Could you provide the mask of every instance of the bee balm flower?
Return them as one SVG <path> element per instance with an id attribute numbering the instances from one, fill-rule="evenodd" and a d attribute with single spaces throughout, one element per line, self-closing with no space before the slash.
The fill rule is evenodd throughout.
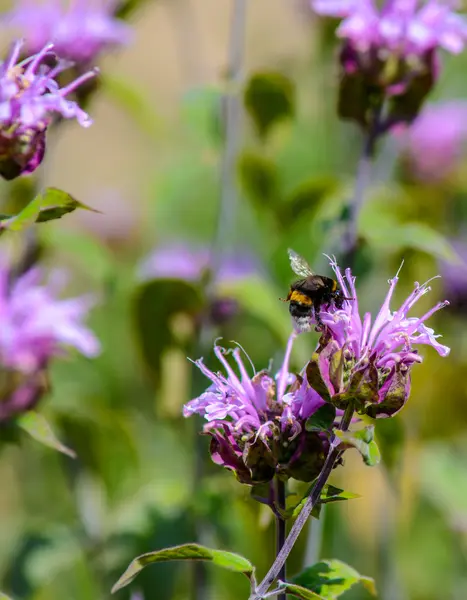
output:
<path id="1" fill-rule="evenodd" d="M 194 363 L 212 383 L 205 392 L 185 405 L 184 416 L 188 417 L 196 413 L 204 417 L 207 422 L 203 432 L 211 436 L 211 456 L 214 462 L 234 471 L 238 480 L 246 484 L 269 482 L 275 474 L 304 481 L 311 481 L 317 476 L 323 464 L 329 446 L 328 435 L 306 430 L 306 421 L 325 403 L 303 378 L 289 373 L 289 360 L 295 333 L 290 337 L 284 360 L 276 380 L 269 371 L 261 371 L 250 376 L 242 359 L 239 347 L 229 352 L 216 345 L 214 351 L 225 372 L 215 373 L 207 368 L 201 358 Z M 238 368 L 238 375 L 225 358 L 230 352 Z"/>
<path id="2" fill-rule="evenodd" d="M 380 9 L 375 0 L 312 0 L 311 5 L 318 14 L 341 18 L 342 22 L 337 30 L 337 35 L 344 40 L 341 58 L 343 77 L 341 84 L 340 113 L 342 117 L 355 120 L 364 126 L 372 125 L 368 113 L 380 95 L 379 103 L 386 98 L 392 100 L 387 119 L 386 129 L 396 123 L 409 122 L 416 117 L 425 98 L 433 85 L 438 73 L 437 53 L 440 48 L 452 53 L 460 53 L 464 48 L 467 37 L 467 22 L 453 10 L 459 3 L 448 0 L 385 0 Z"/>
<path id="3" fill-rule="evenodd" d="M 67 95 L 84 82 L 95 76 L 96 71 L 90 71 L 61 89 L 54 78 L 68 66 L 60 60 L 55 66 L 49 66 L 50 58 L 54 59 L 52 43 L 46 46 L 37 54 L 17 63 L 23 43 L 19 41 L 14 44 L 8 58 L 0 65 L 0 175 L 7 179 L 12 179 L 20 175 L 33 172 L 40 164 L 45 154 L 46 132 L 54 117 L 59 116 L 66 119 L 77 119 L 78 123 L 87 128 L 92 122 L 88 115 L 74 102 L 67 99 Z"/>
<path id="4" fill-rule="evenodd" d="M 113 16 L 116 8 L 116 2 L 107 0 L 71 0 L 66 8 L 61 0 L 47 0 L 39 4 L 30 0 L 20 0 L 14 9 L 3 18 L 4 22 L 18 30 L 19 34 L 27 40 L 27 51 L 35 54 L 47 43 L 52 42 L 60 56 L 82 66 L 86 66 L 95 61 L 100 53 L 106 49 L 128 43 L 131 36 L 131 28 L 122 21 Z"/>
<path id="5" fill-rule="evenodd" d="M 13 282 L 10 281 L 10 271 L 6 268 L 0 265 L 0 318 L 2 325 L 0 329 L 0 423 L 21 412 L 32 408 L 44 390 L 44 376 L 46 368 L 52 358 L 63 353 L 69 348 L 74 348 L 87 357 L 94 357 L 100 352 L 100 345 L 93 333 L 82 323 L 92 304 L 89 298 L 56 299 L 53 284 L 40 285 L 41 273 L 38 269 L 30 270 Z"/>
<path id="6" fill-rule="evenodd" d="M 342 410 L 350 401 L 354 402 L 357 411 L 375 418 L 390 417 L 402 409 L 408 398 L 410 390 L 410 374 L 413 364 L 423 362 L 417 346 L 430 344 L 443 358 L 449 354 L 449 348 L 436 341 L 440 336 L 424 324 L 434 313 L 447 305 L 447 301 L 438 303 L 421 317 L 409 316 L 411 310 L 421 297 L 430 291 L 429 282 L 422 285 L 416 283 L 413 291 L 397 310 L 391 311 L 390 304 L 398 279 L 398 275 L 391 279 L 389 290 L 375 319 L 368 313 L 360 317 L 355 279 L 348 268 L 344 277 L 333 259 L 331 265 L 345 296 L 353 299 L 344 303 L 343 308 L 332 313 L 321 311 L 320 316 L 325 328 L 318 349 L 307 367 L 308 383 L 326 399 Z"/>

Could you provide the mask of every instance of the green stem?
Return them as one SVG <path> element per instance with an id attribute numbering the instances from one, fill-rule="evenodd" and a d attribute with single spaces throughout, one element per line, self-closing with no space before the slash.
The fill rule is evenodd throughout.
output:
<path id="1" fill-rule="evenodd" d="M 323 489 L 342 452 L 339 448 L 339 439 L 334 435 L 330 445 L 329 451 L 322 469 L 310 494 L 289 533 L 281 550 L 278 554 L 273 564 L 264 578 L 248 600 L 261 600 L 268 590 L 271 585 L 278 577 L 284 564 L 309 517 L 313 509 L 319 501 Z M 350 402 L 343 416 L 339 429 L 343 431 L 347 430 L 351 422 L 354 412 L 353 404 Z"/>

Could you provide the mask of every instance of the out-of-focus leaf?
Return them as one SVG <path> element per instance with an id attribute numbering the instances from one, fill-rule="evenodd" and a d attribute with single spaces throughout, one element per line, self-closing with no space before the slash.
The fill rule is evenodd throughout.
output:
<path id="1" fill-rule="evenodd" d="M 201 290 L 196 285 L 186 281 L 173 279 L 156 279 L 144 284 L 138 288 L 134 303 L 134 314 L 136 323 L 136 333 L 145 362 L 158 382 L 160 376 L 162 355 L 167 348 L 175 346 L 185 348 L 189 355 L 190 335 L 184 345 L 176 336 L 173 330 L 173 318 L 178 314 L 184 314 L 194 319 L 201 312 L 203 301 Z"/>
<path id="2" fill-rule="evenodd" d="M 286 306 L 279 299 L 280 293 L 267 281 L 259 277 L 251 276 L 246 279 L 222 283 L 219 287 L 220 292 L 224 295 L 237 300 L 240 306 L 259 320 L 266 323 L 269 327 L 278 337 L 285 344 L 292 330 L 292 325 L 289 313 Z"/>
<path id="3" fill-rule="evenodd" d="M 246 195 L 250 198 L 255 205 L 261 208 L 268 209 L 272 208 L 277 198 L 278 188 L 278 177 L 277 168 L 273 161 L 268 158 L 252 152 L 245 152 L 239 156 L 238 167 L 241 182 Z"/>
<path id="4" fill-rule="evenodd" d="M 337 191 L 338 183 L 334 177 L 320 177 L 306 180 L 299 184 L 281 204 L 278 208 L 278 223 L 283 227 L 288 227 L 294 224 L 298 220 L 302 218 L 312 219 L 314 214 L 326 198 Z"/>
<path id="5" fill-rule="evenodd" d="M 286 118 L 293 117 L 295 110 L 295 91 L 294 86 L 290 79 L 278 72 L 265 72 L 254 74 L 249 81 L 244 92 L 244 102 L 246 108 L 253 120 L 260 136 L 265 137 L 276 123 Z"/>
<path id="6" fill-rule="evenodd" d="M 356 584 L 360 582 L 371 595 L 376 596 L 376 590 L 374 580 L 368 577 L 362 576 L 354 569 L 345 563 L 335 559 L 330 560 L 323 560 L 304 570 L 299 574 L 291 579 L 293 583 L 312 591 L 325 600 L 333 600 L 338 598 Z"/>
<path id="7" fill-rule="evenodd" d="M 334 422 L 336 415 L 336 409 L 332 404 L 326 403 L 317 410 L 312 416 L 308 418 L 305 424 L 306 430 L 311 432 L 328 431 Z"/>
<path id="8" fill-rule="evenodd" d="M 20 428 L 27 432 L 32 437 L 38 441 L 72 458 L 76 458 L 75 452 L 61 443 L 53 432 L 49 424 L 43 415 L 34 411 L 29 411 L 17 418 L 16 422 Z"/>
<path id="9" fill-rule="evenodd" d="M 251 581 L 254 577 L 254 567 L 247 559 L 237 554 L 225 551 L 215 550 L 196 544 L 184 544 L 182 545 L 143 554 L 132 561 L 126 571 L 112 588 L 112 593 L 114 593 L 127 585 L 148 565 L 160 562 L 187 560 L 196 560 L 209 561 L 216 565 L 232 571 L 242 573 L 247 576 Z"/>
<path id="10" fill-rule="evenodd" d="M 95 212 L 99 212 L 75 199 L 69 194 L 56 188 L 46 188 L 19 213 L 13 216 L 0 215 L 0 232 L 7 229 L 11 231 L 20 231 L 30 226 L 36 222 L 44 222 L 57 219 L 79 208 Z"/>
<path id="11" fill-rule="evenodd" d="M 121 19 L 126 19 L 130 16 L 137 10 L 141 8 L 149 0 L 122 0 L 117 3 L 115 11 L 115 17 Z"/>
<path id="12" fill-rule="evenodd" d="M 280 585 L 280 590 L 288 592 L 286 593 L 303 600 L 323 600 L 323 597 L 308 589 L 299 585 L 291 583 L 281 582 Z"/>
<path id="13" fill-rule="evenodd" d="M 13 600 L 10 597 L 5 594 L 1 592 L 0 593 L 0 600 Z"/>
<path id="14" fill-rule="evenodd" d="M 369 426 L 355 432 L 336 430 L 335 431 L 336 436 L 346 445 L 356 448 L 360 453 L 366 465 L 371 466 L 376 466 L 380 461 L 381 457 L 379 449 L 374 439 L 374 426 Z"/>
<path id="15" fill-rule="evenodd" d="M 154 110 L 154 103 L 150 101 L 150 96 L 133 81 L 128 81 L 127 79 L 113 75 L 107 74 L 99 78 L 103 91 L 119 106 L 126 112 L 145 134 L 151 137 L 155 137 L 160 134 L 162 125 L 161 120 Z"/>
<path id="16" fill-rule="evenodd" d="M 366 239 L 370 245 L 380 250 L 397 250 L 405 248 L 411 248 L 425 252 L 433 256 L 452 262 L 459 262 L 459 258 L 451 245 L 443 235 L 425 223 L 415 222 L 400 222 L 396 215 L 388 211 L 387 207 L 382 207 L 380 202 L 375 202 L 374 206 L 370 206 L 363 210 L 359 225 L 359 234 Z"/>

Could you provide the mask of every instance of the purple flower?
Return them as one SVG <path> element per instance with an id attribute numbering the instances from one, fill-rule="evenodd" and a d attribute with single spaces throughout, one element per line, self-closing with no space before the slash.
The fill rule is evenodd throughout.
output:
<path id="1" fill-rule="evenodd" d="M 458 164 L 467 140 L 467 101 L 450 101 L 434 105 L 427 106 L 403 136 L 396 134 L 402 141 L 412 173 L 417 179 L 428 182 L 436 182 L 441 181 L 451 174 Z"/>
<path id="2" fill-rule="evenodd" d="M 2 266 L 0 270 L 0 319 L 2 323 L 0 330 L 0 422 L 19 412 L 32 408 L 46 388 L 46 368 L 52 358 L 65 353 L 67 349 L 74 348 L 87 357 L 94 357 L 100 353 L 100 345 L 96 336 L 82 323 L 93 303 L 90 298 L 85 297 L 62 300 L 56 298 L 57 281 L 52 281 L 45 285 L 40 284 L 42 274 L 38 268 L 32 269 L 12 282 L 9 269 Z"/>
<path id="3" fill-rule="evenodd" d="M 157 278 L 176 278 L 194 282 L 201 280 L 205 272 L 209 269 L 210 261 L 210 253 L 208 247 L 201 245 L 189 245 L 178 241 L 157 247 L 143 262 L 140 268 L 140 275 L 143 280 Z M 259 269 L 253 257 L 245 253 L 238 253 L 225 256 L 220 263 L 216 279 L 219 285 L 226 282 L 240 280 L 257 273 Z"/>
<path id="4" fill-rule="evenodd" d="M 311 0 L 312 7 L 319 14 L 343 19 L 336 33 L 339 37 L 349 40 L 355 49 L 366 52 L 373 48 L 405 56 L 420 56 L 431 50 L 441 47 L 452 53 L 458 53 L 463 50 L 467 36 L 467 22 L 452 10 L 460 4 L 455 1 L 429 0 L 425 2 L 418 0 L 386 0 L 380 10 L 373 0 Z"/>
<path id="5" fill-rule="evenodd" d="M 438 77 L 439 68 L 437 52 L 440 47 L 452 53 L 460 53 L 464 48 L 467 37 L 467 22 L 454 11 L 458 2 L 446 0 L 385 0 L 380 9 L 374 0 L 311 0 L 311 5 L 318 14 L 341 18 L 342 22 L 337 30 L 337 35 L 344 40 L 340 58 L 343 71 L 340 87 L 339 114 L 342 118 L 354 120 L 364 127 L 374 129 L 373 135 L 384 133 L 398 123 L 413 121 Z M 381 117 L 381 108 L 385 100 L 391 100 Z"/>
<path id="6" fill-rule="evenodd" d="M 67 99 L 67 95 L 83 83 L 96 75 L 96 71 L 89 71 L 65 87 L 60 88 L 55 79 L 68 65 L 61 61 L 57 62 L 55 66 L 49 66 L 50 60 L 55 58 L 52 52 L 53 44 L 47 45 L 37 54 L 17 63 L 23 43 L 19 41 L 14 44 L 8 57 L 0 66 L 0 174 L 6 179 L 13 179 L 19 175 L 33 172 L 39 165 L 44 157 L 46 140 L 46 130 L 56 115 L 66 119 L 75 118 L 82 127 L 89 127 L 92 122 L 88 115 L 74 102 Z"/>
<path id="7" fill-rule="evenodd" d="M 305 430 L 306 421 L 325 403 L 302 377 L 289 372 L 290 355 L 296 334 L 294 332 L 289 339 L 283 363 L 275 379 L 267 369 L 250 375 L 242 359 L 240 347 L 229 351 L 216 345 L 214 351 L 225 372 L 216 373 L 207 368 L 201 358 L 194 363 L 212 383 L 205 392 L 184 406 L 184 416 L 188 417 L 196 413 L 204 417 L 207 422 L 203 431 L 212 437 L 210 450 L 213 461 L 234 471 L 240 482 L 250 484 L 270 481 L 276 474 L 309 482 L 316 477 L 322 466 L 328 446 L 328 436 Z M 238 372 L 234 370 L 227 360 L 228 355 L 232 356 Z"/>
<path id="8" fill-rule="evenodd" d="M 116 3 L 112 0 L 71 0 L 67 9 L 60 0 L 48 0 L 39 5 L 31 0 L 20 0 L 14 9 L 4 17 L 6 24 L 18 30 L 21 36 L 27 39 L 27 52 L 36 53 L 46 44 L 52 42 L 60 56 L 81 65 L 87 65 L 96 60 L 97 56 L 104 50 L 128 43 L 131 38 L 131 28 L 122 21 L 113 17 Z"/>
<path id="9" fill-rule="evenodd" d="M 422 362 L 417 345 L 431 345 L 443 358 L 449 354 L 449 348 L 438 342 L 439 336 L 424 323 L 436 312 L 447 305 L 447 301 L 438 303 L 421 317 L 409 316 L 411 310 L 421 297 L 430 291 L 429 281 L 422 285 L 416 283 L 413 291 L 396 311 L 391 311 L 390 304 L 398 279 L 398 274 L 389 282 L 390 288 L 377 315 L 373 320 L 370 312 L 360 317 L 355 279 L 347 268 L 344 277 L 335 261 L 331 259 L 331 264 L 345 297 L 353 299 L 344 303 L 343 309 L 331 312 L 321 311 L 320 315 L 324 328 L 318 349 L 307 368 L 308 381 L 312 387 L 320 392 L 327 401 L 342 409 L 352 400 L 355 404 L 358 412 L 377 418 L 393 416 L 406 404 L 410 389 L 410 371 L 414 363 Z"/>

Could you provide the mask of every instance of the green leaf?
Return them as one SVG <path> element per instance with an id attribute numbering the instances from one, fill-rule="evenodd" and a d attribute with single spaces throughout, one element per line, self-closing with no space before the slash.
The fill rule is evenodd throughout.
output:
<path id="1" fill-rule="evenodd" d="M 28 411 L 16 419 L 17 425 L 35 439 L 43 444 L 52 448 L 72 458 L 76 458 L 75 452 L 61 443 L 55 435 L 44 416 L 34 411 Z"/>
<path id="2" fill-rule="evenodd" d="M 360 453 L 365 463 L 369 466 L 376 466 L 380 461 L 381 457 L 379 449 L 374 439 L 374 426 L 372 425 L 355 432 L 336 430 L 334 431 L 336 435 L 344 444 L 357 449 Z"/>
<path id="3" fill-rule="evenodd" d="M 306 420 L 305 426 L 306 430 L 312 432 L 329 431 L 334 422 L 336 415 L 336 409 L 333 405 L 329 404 L 324 404 L 310 417 Z"/>
<path id="4" fill-rule="evenodd" d="M 374 248 L 381 250 L 398 250 L 406 248 L 411 248 L 425 252 L 432 256 L 451 262 L 460 262 L 459 258 L 451 245 L 445 237 L 427 224 L 418 222 L 400 222 L 399 218 L 382 205 L 382 202 L 369 202 L 362 214 L 359 225 L 359 232 L 369 243 Z"/>
<path id="5" fill-rule="evenodd" d="M 295 597 L 297 597 L 303 600 L 323 600 L 323 597 L 308 589 L 299 585 L 287 582 L 280 582 L 280 589 Z"/>
<path id="6" fill-rule="evenodd" d="M 11 231 L 20 231 L 30 226 L 36 222 L 44 222 L 57 219 L 79 208 L 96 212 L 100 212 L 80 202 L 67 193 L 56 188 L 47 188 L 27 205 L 21 212 L 13 216 L 0 215 L 0 232 L 7 229 Z"/>
<path id="7" fill-rule="evenodd" d="M 258 132 L 261 137 L 266 137 L 274 125 L 281 120 L 293 117 L 295 110 L 295 91 L 293 82 L 281 73 L 273 72 L 258 73 L 253 75 L 247 84 L 244 94 L 244 102 L 246 108 L 253 120 Z"/>
<path id="8" fill-rule="evenodd" d="M 332 194 L 336 192 L 338 185 L 337 181 L 332 177 L 320 176 L 301 182 L 278 207 L 278 222 L 282 228 L 293 226 L 298 221 L 305 218 L 311 221 L 321 205 Z"/>
<path id="9" fill-rule="evenodd" d="M 345 563 L 335 559 L 330 560 L 323 560 L 316 564 L 306 569 L 296 576 L 292 578 L 292 582 L 319 595 L 318 597 L 324 600 L 333 600 L 338 598 L 356 584 L 361 583 L 371 595 L 376 596 L 376 589 L 373 579 L 361 575 L 354 569 Z"/>
<path id="10" fill-rule="evenodd" d="M 13 600 L 10 597 L 5 594 L 1 592 L 0 593 L 0 600 Z"/>
<path id="11" fill-rule="evenodd" d="M 321 504 L 347 500 L 352 499 L 360 498 L 361 496 L 357 494 L 350 492 L 345 491 L 337 487 L 333 486 L 327 483 L 324 487 L 320 497 L 320 502 Z"/>
<path id="12" fill-rule="evenodd" d="M 179 340 L 174 329 L 174 316 L 182 314 L 186 315 L 193 320 L 202 309 L 203 301 L 201 290 L 197 285 L 186 281 L 174 279 L 155 279 L 137 288 L 134 304 L 134 314 L 136 326 L 136 334 L 144 360 L 157 382 L 160 378 L 163 354 L 167 349 L 175 347 L 182 348 L 189 356 L 190 347 L 193 337 L 190 331 L 184 340 Z"/>
<path id="13" fill-rule="evenodd" d="M 143 554 L 132 561 L 125 572 L 111 589 L 113 594 L 127 585 L 141 572 L 144 567 L 154 563 L 161 562 L 187 560 L 196 560 L 209 561 L 216 565 L 235 572 L 242 573 L 247 576 L 250 580 L 254 581 L 254 567 L 247 559 L 237 554 L 225 551 L 215 550 L 196 544 L 184 544 L 182 545 Z"/>
<path id="14" fill-rule="evenodd" d="M 241 183 L 245 193 L 258 208 L 271 210 L 277 198 L 278 192 L 278 174 L 276 164 L 268 158 L 251 152 L 245 152 L 238 158 L 238 169 Z"/>

